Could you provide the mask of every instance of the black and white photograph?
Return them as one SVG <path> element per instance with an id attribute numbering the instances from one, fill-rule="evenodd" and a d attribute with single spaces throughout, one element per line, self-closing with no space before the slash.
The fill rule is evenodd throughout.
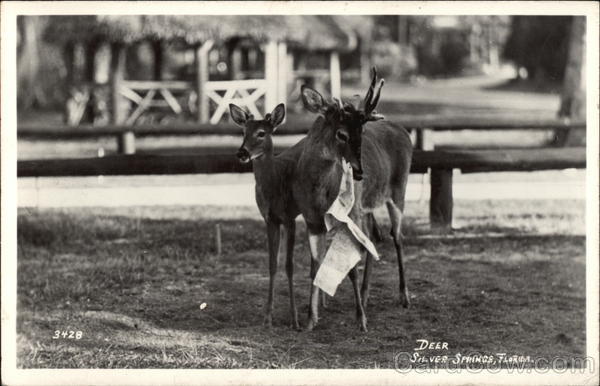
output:
<path id="1" fill-rule="evenodd" d="M 2 384 L 174 384 L 598 384 L 598 2 L 331 2 L 327 1 L 199 2 L 2 2 Z"/>

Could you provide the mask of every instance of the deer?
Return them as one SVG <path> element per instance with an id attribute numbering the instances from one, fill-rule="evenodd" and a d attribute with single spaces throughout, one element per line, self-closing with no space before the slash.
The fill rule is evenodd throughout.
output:
<path id="1" fill-rule="evenodd" d="M 269 286 L 267 303 L 265 309 L 264 324 L 268 327 L 272 327 L 273 302 L 276 276 L 279 257 L 285 256 L 285 262 L 289 291 L 290 311 L 293 328 L 300 330 L 296 306 L 293 279 L 294 272 L 293 255 L 295 240 L 295 220 L 300 213 L 292 194 L 292 177 L 298 159 L 302 151 L 305 140 L 303 139 L 278 155 L 274 155 L 272 136 L 285 117 L 285 104 L 278 104 L 271 113 L 265 115 L 264 119 L 255 120 L 253 116 L 234 104 L 229 104 L 231 119 L 244 130 L 243 142 L 235 156 L 243 163 L 252 162 L 253 171 L 255 179 L 255 198 L 259 211 L 265 222 L 267 230 L 267 239 L 269 262 Z"/>
<path id="2" fill-rule="evenodd" d="M 295 241 L 295 219 L 301 214 L 292 192 L 293 179 L 296 165 L 305 144 L 305 138 L 276 156 L 274 152 L 272 136 L 285 117 L 285 104 L 278 104 L 272 112 L 260 120 L 256 120 L 253 116 L 234 104 L 229 104 L 230 115 L 235 123 L 243 129 L 243 141 L 236 155 L 240 162 L 245 163 L 251 162 L 255 179 L 255 198 L 259 211 L 265 222 L 267 230 L 267 242 L 269 261 L 269 284 L 268 297 L 265 309 L 264 324 L 268 327 L 272 327 L 272 318 L 274 297 L 275 281 L 278 265 L 278 261 L 284 257 L 290 297 L 290 312 L 293 328 L 300 330 L 296 305 L 293 280 L 294 272 L 293 252 Z M 325 294 L 321 292 L 323 304 L 325 302 Z M 378 228 L 374 228 L 373 232 L 378 232 Z M 374 221 L 373 226 L 378 227 Z"/>
<path id="3" fill-rule="evenodd" d="M 412 156 L 412 145 L 408 131 L 404 128 L 386 120 L 375 111 L 384 80 L 377 81 L 377 72 L 373 68 L 372 81 L 362 104 L 342 102 L 334 99 L 333 103 L 327 103 L 321 94 L 306 85 L 300 89 L 304 107 L 311 112 L 319 114 L 307 136 L 296 167 L 293 189 L 293 194 L 307 226 L 311 258 L 311 275 L 312 279 L 324 256 L 326 227 L 324 221 L 324 215 L 338 195 L 342 174 L 342 159 L 351 164 L 354 180 L 355 202 L 349 216 L 371 237 L 373 210 L 386 205 L 391 223 L 391 233 L 394 243 L 398 262 L 400 303 L 405 309 L 409 304 L 409 296 L 404 273 L 402 236 L 401 227 L 405 195 Z M 359 292 L 357 267 L 352 268 L 348 275 L 352 283 L 356 302 L 356 316 L 361 331 L 367 331 L 367 320 L 365 312 L 368 297 L 372 257 L 367 255 L 362 284 Z M 313 284 L 311 290 L 308 329 L 312 330 L 318 322 L 319 289 Z"/>

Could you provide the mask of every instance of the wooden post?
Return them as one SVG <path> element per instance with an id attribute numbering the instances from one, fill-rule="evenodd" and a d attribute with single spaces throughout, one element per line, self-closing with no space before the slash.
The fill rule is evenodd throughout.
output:
<path id="1" fill-rule="evenodd" d="M 208 40 L 202 44 L 196 47 L 195 53 L 196 75 L 196 84 L 197 100 L 198 106 L 197 110 L 198 115 L 197 120 L 200 123 L 208 123 L 210 118 L 209 113 L 209 99 L 206 93 L 205 85 L 209 80 L 209 63 L 208 54 L 213 45 L 213 40 Z"/>
<path id="2" fill-rule="evenodd" d="M 120 92 L 121 84 L 124 78 L 125 68 L 125 48 L 122 44 L 116 43 L 111 46 L 111 84 L 110 88 L 111 88 L 112 124 L 121 124 L 125 119 L 125 102 Z"/>
<path id="3" fill-rule="evenodd" d="M 215 226 L 215 242 L 217 257 L 220 257 L 222 253 L 222 248 L 221 231 L 220 224 L 217 223 Z"/>
<path id="4" fill-rule="evenodd" d="M 265 46 L 265 78 L 267 82 L 267 91 L 265 97 L 265 114 L 266 114 L 272 111 L 278 103 L 278 63 L 278 51 L 277 42 L 271 39 Z"/>
<path id="5" fill-rule="evenodd" d="M 330 55 L 330 76 L 331 92 L 331 96 L 339 99 L 341 98 L 341 74 L 339 56 L 338 52 L 332 51 Z"/>
<path id="6" fill-rule="evenodd" d="M 97 48 L 95 58 L 93 83 L 105 84 L 109 81 L 110 77 L 110 45 L 106 42 L 100 42 Z"/>
<path id="7" fill-rule="evenodd" d="M 93 41 L 88 43 L 85 47 L 85 71 L 84 78 L 85 82 L 94 83 L 96 71 L 95 66 L 95 61 L 96 53 L 98 49 L 99 45 L 99 41 Z"/>
<path id="8" fill-rule="evenodd" d="M 74 45 L 73 52 L 74 58 L 73 56 L 74 64 L 74 79 L 75 83 L 80 84 L 86 80 L 86 47 L 81 41 L 76 41 Z"/>
<path id="9" fill-rule="evenodd" d="M 573 16 L 570 32 L 568 54 L 563 84 L 563 89 L 561 93 L 561 101 L 558 116 L 562 118 L 567 122 L 572 119 L 575 120 L 585 120 L 586 114 L 586 65 L 585 49 L 586 37 L 586 18 L 582 16 Z M 585 132 L 575 134 L 574 132 L 566 130 L 555 130 L 554 134 L 554 138 L 551 142 L 552 146 L 559 147 L 585 144 Z"/>
<path id="10" fill-rule="evenodd" d="M 66 70 L 65 89 L 64 88 L 66 98 L 63 105 L 63 122 L 68 125 L 72 125 L 73 123 L 72 115 L 73 105 L 71 98 L 72 98 L 72 93 L 75 80 L 75 62 L 74 43 L 70 41 L 65 44 L 63 51 L 63 59 Z"/>
<path id="11" fill-rule="evenodd" d="M 361 82 L 364 86 L 370 84 L 371 78 L 371 73 L 372 63 L 369 46 L 370 46 L 370 39 L 368 39 L 364 36 L 360 36 L 359 39 L 360 65 L 360 72 Z"/>
<path id="12" fill-rule="evenodd" d="M 432 228 L 443 229 L 449 230 L 452 226 L 452 214 L 453 204 L 452 185 L 453 169 L 439 169 L 435 168 L 431 170 L 431 176 L 430 183 L 431 187 L 430 208 L 430 224 Z"/>
<path id="13" fill-rule="evenodd" d="M 286 62 L 286 72 L 288 89 L 292 92 L 294 91 L 295 82 L 296 82 L 295 76 L 294 65 L 294 53 L 289 50 L 288 49 L 286 56 L 287 57 Z"/>
<path id="14" fill-rule="evenodd" d="M 287 106 L 287 79 L 288 67 L 287 46 L 285 42 L 280 42 L 278 45 L 278 77 L 277 81 L 278 89 L 277 103 L 285 103 Z"/>
<path id="15" fill-rule="evenodd" d="M 67 85 L 67 89 L 71 87 L 75 80 L 75 47 L 73 42 L 66 42 L 63 52 L 63 58 L 66 70 L 66 78 L 65 80 Z"/>
<path id="16" fill-rule="evenodd" d="M 163 79 L 164 57 L 163 44 L 161 40 L 156 40 L 151 43 L 153 53 L 154 61 L 153 66 L 154 64 L 153 71 L 153 80 L 161 80 Z"/>
<path id="17" fill-rule="evenodd" d="M 415 149 L 422 150 L 434 150 L 434 145 L 432 139 L 432 130 L 424 128 L 420 128 L 416 130 Z"/>
<path id="18" fill-rule="evenodd" d="M 229 47 L 228 60 L 229 58 L 229 72 L 231 80 L 236 80 L 243 79 L 242 68 L 242 50 L 238 41 L 237 43 L 230 44 Z"/>
<path id="19" fill-rule="evenodd" d="M 420 128 L 418 128 L 417 130 L 416 128 L 415 140 L 415 144 L 414 148 L 418 150 L 423 150 L 424 144 L 424 129 Z"/>
<path id="20" fill-rule="evenodd" d="M 125 131 L 118 136 L 118 152 L 121 154 L 135 154 L 135 134 L 131 131 Z"/>

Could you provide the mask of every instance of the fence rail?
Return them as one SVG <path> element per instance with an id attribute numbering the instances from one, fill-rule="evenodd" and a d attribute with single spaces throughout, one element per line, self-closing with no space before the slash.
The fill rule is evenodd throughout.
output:
<path id="1" fill-rule="evenodd" d="M 120 155 L 90 158 L 27 160 L 18 161 L 17 172 L 18 177 L 46 177 L 69 176 L 177 174 L 210 173 L 242 173 L 251 171 L 250 164 L 241 164 L 234 155 L 236 150 L 232 147 L 230 151 L 217 154 L 183 155 L 152 155 L 148 154 Z M 586 164 L 585 148 L 578 148 L 540 149 L 423 151 L 415 150 L 411 172 L 416 173 L 425 173 L 428 168 L 446 170 L 459 169 L 464 173 L 491 171 L 524 171 L 578 168 L 585 168 Z"/>
<path id="2" fill-rule="evenodd" d="M 173 155 L 135 154 L 135 136 L 212 135 L 240 135 L 240 129 L 229 124 L 209 125 L 205 124 L 168 126 L 131 126 L 42 128 L 29 126 L 18 127 L 18 139 L 59 139 L 90 138 L 104 136 L 116 136 L 120 155 L 97 158 L 74 159 L 20 160 L 17 166 L 18 177 L 44 177 L 67 176 L 220 173 L 240 173 L 252 171 L 249 164 L 240 164 L 234 155 L 235 149 L 223 149 L 215 154 Z M 459 169 L 464 173 L 495 171 L 525 171 L 579 168 L 586 168 L 586 147 L 567 148 L 503 149 L 474 150 L 452 149 L 428 151 L 425 139 L 426 131 L 485 130 L 547 130 L 567 134 L 573 130 L 585 130 L 585 123 L 572 123 L 561 121 L 524 121 L 520 122 L 490 121 L 455 122 L 447 120 L 436 120 L 402 121 L 408 130 L 416 130 L 416 142 L 411 173 L 425 173 L 431 169 L 430 223 L 433 227 L 450 228 L 452 221 L 452 178 L 454 169 Z M 278 135 L 297 135 L 306 133 L 311 124 L 311 121 L 289 123 L 278 131 Z"/>
<path id="3" fill-rule="evenodd" d="M 236 125 L 226 123 L 218 124 L 195 124 L 173 123 L 166 126 L 159 125 L 151 126 L 147 125 L 133 126 L 122 125 L 100 126 L 82 126 L 74 127 L 68 126 L 54 127 L 27 125 L 18 126 L 17 133 L 19 139 L 67 139 L 92 138 L 106 136 L 116 136 L 130 132 L 137 136 L 167 136 L 190 135 L 240 135 L 240 130 Z M 424 129 L 436 131 L 485 130 L 582 130 L 586 128 L 585 122 L 576 122 L 568 123 L 558 120 L 536 121 L 523 121 L 517 122 L 500 120 L 478 121 L 468 122 L 463 119 L 454 121 L 450 119 L 438 120 L 398 120 L 404 127 L 410 130 L 417 130 Z M 306 134 L 314 119 L 306 119 L 285 124 L 278 130 L 277 135 L 297 135 Z"/>
<path id="4" fill-rule="evenodd" d="M 453 169 L 460 169 L 463 173 L 493 171 L 526 171 L 577 168 L 586 168 L 586 150 L 582 147 L 576 148 L 563 148 L 495 150 L 461 150 L 429 151 L 415 150 L 413 158 L 411 173 L 424 173 L 431 168 L 430 222 L 433 227 L 450 228 L 452 223 L 452 210 L 453 206 L 452 187 Z M 236 159 L 233 147 L 231 151 L 215 154 L 189 155 L 118 155 L 99 158 L 36 160 L 28 160 L 18 161 L 17 170 L 18 177 L 42 177 L 108 175 L 128 175 L 216 173 L 242 173 L 251 171 L 251 164 L 242 164 Z"/>

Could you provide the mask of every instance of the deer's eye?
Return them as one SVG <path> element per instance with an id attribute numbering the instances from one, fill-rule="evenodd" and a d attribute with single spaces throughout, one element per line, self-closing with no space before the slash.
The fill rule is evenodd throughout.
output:
<path id="1" fill-rule="evenodd" d="M 339 129 L 336 133 L 336 138 L 341 142 L 342 142 L 346 143 L 348 140 L 348 134 L 340 130 Z"/>
<path id="2" fill-rule="evenodd" d="M 265 131 L 261 131 L 263 130 L 259 131 L 258 131 L 256 135 L 259 138 L 264 138 L 266 134 Z"/>

